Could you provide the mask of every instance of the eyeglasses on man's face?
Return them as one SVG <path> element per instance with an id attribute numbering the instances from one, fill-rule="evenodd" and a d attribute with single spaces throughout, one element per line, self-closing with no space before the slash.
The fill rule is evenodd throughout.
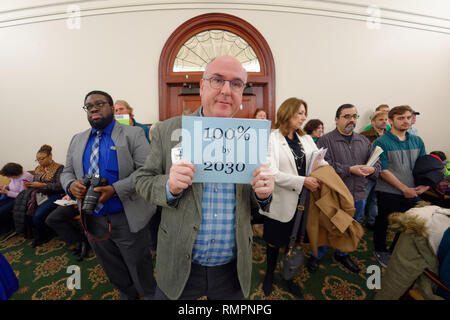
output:
<path id="1" fill-rule="evenodd" d="M 245 84 L 242 80 L 238 79 L 229 80 L 225 80 L 219 77 L 213 77 L 209 78 L 205 78 L 203 79 L 209 81 L 211 88 L 216 89 L 221 89 L 224 85 L 226 81 L 228 81 L 231 89 L 236 92 L 238 92 L 242 91 L 245 86 Z"/>
<path id="2" fill-rule="evenodd" d="M 352 114 L 354 115 L 348 114 L 341 116 L 343 118 L 347 120 L 353 119 L 352 118 L 356 120 L 357 119 L 360 117 L 358 114 Z"/>
<path id="3" fill-rule="evenodd" d="M 98 101 L 94 104 L 86 104 L 81 108 L 87 112 L 89 112 L 93 109 L 91 108 L 97 107 L 95 108 L 100 109 L 106 105 L 109 105 L 109 103 L 105 101 Z"/>

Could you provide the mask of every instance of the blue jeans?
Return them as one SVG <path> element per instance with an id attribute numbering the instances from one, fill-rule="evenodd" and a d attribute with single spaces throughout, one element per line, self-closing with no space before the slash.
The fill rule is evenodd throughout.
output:
<path id="1" fill-rule="evenodd" d="M 54 195 L 49 195 L 47 200 L 39 206 L 36 209 L 34 213 L 32 221 L 33 221 L 33 226 L 37 228 L 41 228 L 46 226 L 45 221 L 47 217 L 57 206 L 54 202 L 54 201 L 58 200 L 61 196 L 56 194 Z"/>
<path id="2" fill-rule="evenodd" d="M 378 214 L 378 210 L 376 194 L 375 190 L 376 182 L 376 181 L 369 179 L 368 181 L 368 185 L 367 185 L 365 198 L 366 202 L 367 222 L 368 224 L 373 225 L 375 224 L 375 219 Z"/>
<path id="3" fill-rule="evenodd" d="M 357 201 L 356 201 L 354 205 L 355 207 L 354 219 L 361 224 L 363 223 L 364 213 L 364 212 L 366 201 L 365 199 Z"/>
<path id="4" fill-rule="evenodd" d="M 13 220 L 12 211 L 14 206 L 14 202 L 15 198 L 12 198 L 7 196 L 0 200 L 0 234 L 7 232 L 14 228 L 14 224 Z"/>
<path id="5" fill-rule="evenodd" d="M 365 204 L 365 200 L 361 200 L 354 203 L 355 208 L 354 219 L 360 223 L 362 223 L 364 210 Z M 320 260 L 323 257 L 326 252 L 327 248 L 327 246 L 320 246 L 318 249 L 318 255 L 316 256 L 313 254 L 315 253 L 311 254 Z M 336 250 L 336 254 L 340 256 L 345 256 L 349 254 L 348 252 L 342 252 L 338 250 Z"/>

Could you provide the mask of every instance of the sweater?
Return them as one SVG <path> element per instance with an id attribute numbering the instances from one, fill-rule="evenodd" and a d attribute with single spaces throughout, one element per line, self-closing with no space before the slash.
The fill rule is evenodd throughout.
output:
<path id="1" fill-rule="evenodd" d="M 7 196 L 11 198 L 16 198 L 19 193 L 24 189 L 24 181 L 30 181 L 30 183 L 33 179 L 33 177 L 30 173 L 26 172 L 23 172 L 23 173 L 20 177 L 16 178 L 11 178 L 11 180 L 8 186 L 9 192 L 8 190 Z"/>
<path id="2" fill-rule="evenodd" d="M 374 142 L 374 147 L 378 146 L 382 148 L 384 152 L 380 156 L 381 170 L 388 170 L 398 178 L 402 183 L 411 188 L 416 187 L 414 182 L 413 171 L 416 160 L 421 156 L 426 154 L 424 143 L 420 137 L 406 132 L 406 139 L 403 141 L 389 131 Z M 404 196 L 401 191 L 382 179 L 378 179 L 375 191 L 390 193 Z"/>

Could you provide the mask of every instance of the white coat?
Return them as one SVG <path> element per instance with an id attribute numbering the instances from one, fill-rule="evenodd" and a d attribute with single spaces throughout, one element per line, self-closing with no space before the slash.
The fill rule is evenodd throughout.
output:
<path id="1" fill-rule="evenodd" d="M 270 136 L 268 150 L 268 160 L 275 177 L 275 186 L 270 207 L 269 212 L 260 211 L 260 213 L 272 219 L 284 222 L 289 222 L 295 214 L 299 196 L 303 188 L 306 176 L 299 176 L 293 154 L 284 136 L 280 133 L 279 129 L 275 129 Z M 310 135 L 299 136 L 296 132 L 298 139 L 302 143 L 305 154 L 306 164 L 307 169 L 311 159 L 312 153 L 318 149 Z M 322 160 L 320 166 L 329 164 L 326 161 Z"/>

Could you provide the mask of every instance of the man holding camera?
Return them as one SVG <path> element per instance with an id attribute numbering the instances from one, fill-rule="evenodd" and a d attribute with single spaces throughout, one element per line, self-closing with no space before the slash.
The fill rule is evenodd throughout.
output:
<path id="1" fill-rule="evenodd" d="M 67 193 L 78 200 L 81 211 L 81 221 L 83 229 L 97 257 L 110 281 L 120 292 L 120 298 L 125 300 L 136 299 L 140 296 L 146 299 L 152 299 L 156 285 L 153 275 L 152 259 L 149 248 L 149 230 L 147 225 L 156 208 L 137 195 L 135 189 L 135 178 L 138 168 L 143 165 L 151 149 L 142 129 L 117 123 L 114 118 L 114 104 L 110 95 L 101 91 L 92 91 L 86 95 L 83 108 L 87 113 L 87 118 L 92 128 L 75 135 L 72 139 L 68 150 L 65 169 L 61 175 L 61 182 Z"/>

